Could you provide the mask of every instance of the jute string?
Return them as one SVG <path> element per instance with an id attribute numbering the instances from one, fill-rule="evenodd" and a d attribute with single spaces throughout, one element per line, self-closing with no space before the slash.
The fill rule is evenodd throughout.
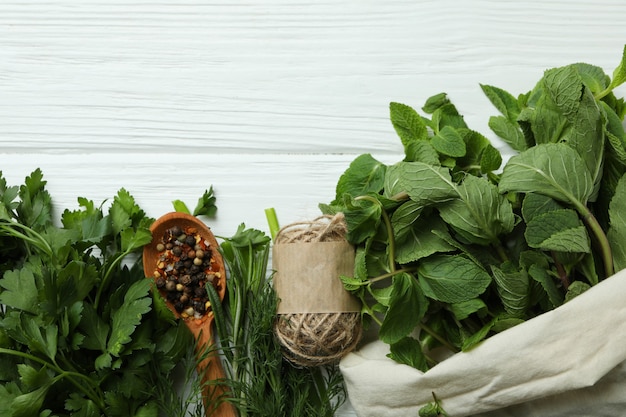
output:
<path id="1" fill-rule="evenodd" d="M 283 353 L 286 359 L 296 365 L 307 367 L 336 363 L 345 355 L 354 349 L 360 340 L 362 332 L 361 316 L 359 312 L 334 312 L 332 313 L 299 313 L 279 314 L 275 326 L 275 333 L 283 348 Z M 275 239 L 275 244 L 311 242 L 324 242 L 344 240 L 347 232 L 344 215 L 340 213 L 334 216 L 321 216 L 311 221 L 298 222 L 286 226 L 279 230 Z"/>

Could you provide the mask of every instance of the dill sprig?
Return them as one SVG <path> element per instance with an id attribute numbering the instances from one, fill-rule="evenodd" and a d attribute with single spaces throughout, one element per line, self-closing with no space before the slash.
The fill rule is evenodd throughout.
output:
<path id="1" fill-rule="evenodd" d="M 225 239 L 220 248 L 229 272 L 226 299 L 222 303 L 214 291 L 208 288 L 213 310 L 219 310 L 215 316 L 216 327 L 227 378 L 223 381 L 216 381 L 215 384 L 226 384 L 231 395 L 229 399 L 242 417 L 280 416 L 307 417 L 332 417 L 346 399 L 346 393 L 341 374 L 337 366 L 328 366 L 312 368 L 297 368 L 283 358 L 281 347 L 273 332 L 278 302 L 278 297 L 272 286 L 272 276 L 268 270 L 271 239 L 259 230 L 246 228 L 242 223 L 234 236 Z"/>

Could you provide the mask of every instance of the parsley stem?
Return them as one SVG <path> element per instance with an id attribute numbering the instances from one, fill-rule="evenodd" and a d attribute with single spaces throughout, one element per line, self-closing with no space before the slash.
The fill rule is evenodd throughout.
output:
<path id="1" fill-rule="evenodd" d="M 77 372 L 67 371 L 59 367 L 56 363 L 48 361 L 28 353 L 5 348 L 0 348 L 0 354 L 4 354 L 16 356 L 36 362 L 55 371 L 60 378 L 65 378 L 97 404 L 100 409 L 104 410 L 105 406 L 102 400 L 102 396 L 98 395 L 89 384 L 93 382 L 89 376 L 78 373 Z M 75 380 L 74 377 L 82 378 L 90 382 L 86 384 L 82 384 Z"/>
<path id="2" fill-rule="evenodd" d="M 5 225 L 1 226 L 1 229 L 5 231 L 10 235 L 17 238 L 21 239 L 31 244 L 45 252 L 50 258 L 54 260 L 54 253 L 52 249 L 48 243 L 41 235 L 31 228 L 27 226 L 20 223 L 14 222 L 6 222 Z M 23 233 L 15 229 L 18 228 L 22 229 L 25 232 Z"/>
<path id="3" fill-rule="evenodd" d="M 109 278 L 111 275 L 114 269 L 123 259 L 126 256 L 131 252 L 127 251 L 122 253 L 116 258 L 113 261 L 106 270 L 101 282 L 98 287 L 96 297 L 94 302 L 94 306 L 97 310 L 99 303 L 102 293 L 107 286 Z"/>

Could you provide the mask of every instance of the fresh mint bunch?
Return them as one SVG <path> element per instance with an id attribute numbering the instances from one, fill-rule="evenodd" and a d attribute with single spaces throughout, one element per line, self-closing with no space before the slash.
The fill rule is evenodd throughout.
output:
<path id="1" fill-rule="evenodd" d="M 171 376 L 175 366 L 193 346 L 193 339 L 185 327 L 175 320 L 159 295 L 153 293 L 137 259 L 141 250 L 151 239 L 149 226 L 153 220 L 147 216 L 127 191 L 122 188 L 114 197 L 108 209 L 85 198 L 78 198 L 79 210 L 63 210 L 60 226 L 54 225 L 52 200 L 40 170 L 34 170 L 21 186 L 8 186 L 0 172 L 0 324 L 0 416 L 157 416 L 160 409 L 165 409 L 166 394 L 174 389 Z"/>
<path id="2" fill-rule="evenodd" d="M 442 345 L 454 352 L 471 348 L 483 339 L 558 306 L 626 266 L 626 218 L 624 211 L 626 196 L 626 135 L 622 124 L 626 110 L 624 99 L 616 96 L 613 90 L 626 80 L 626 49 L 611 79 L 600 67 L 582 63 L 547 70 L 531 91 L 515 96 L 495 86 L 481 85 L 483 91 L 501 115 L 490 117 L 489 127 L 517 153 L 502 166 L 502 156 L 486 137 L 469 127 L 444 92 L 429 98 L 419 112 L 405 104 L 390 103 L 390 120 L 404 147 L 404 159 L 389 166 L 366 154 L 358 156 L 338 179 L 334 201 L 319 206 L 323 213 L 344 212 L 348 227 L 347 239 L 357 247 L 354 276 L 342 277 L 345 287 L 363 300 L 363 317 L 379 323 L 379 338 L 390 345 L 391 358 L 425 371 L 436 363 L 429 352 Z"/>

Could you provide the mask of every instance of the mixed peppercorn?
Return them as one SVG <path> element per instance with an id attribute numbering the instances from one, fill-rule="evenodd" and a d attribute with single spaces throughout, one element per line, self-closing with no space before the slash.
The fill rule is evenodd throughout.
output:
<path id="1" fill-rule="evenodd" d="M 190 227 L 183 228 L 176 226 L 167 229 L 157 246 L 157 250 L 160 254 L 154 273 L 156 286 L 160 289 L 167 300 L 183 318 L 202 318 L 211 308 L 205 285 L 209 283 L 214 286 L 219 294 L 221 271 L 213 269 L 214 263 L 209 242 L 203 239 L 194 228 Z"/>

